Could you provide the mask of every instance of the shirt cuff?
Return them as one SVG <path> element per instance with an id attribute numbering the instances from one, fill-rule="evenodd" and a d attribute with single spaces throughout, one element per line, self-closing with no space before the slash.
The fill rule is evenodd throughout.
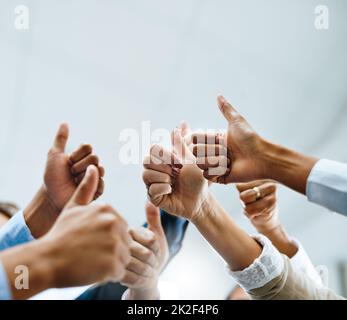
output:
<path id="1" fill-rule="evenodd" d="M 294 270 L 302 272 L 305 274 L 318 284 L 322 285 L 323 283 L 321 278 L 318 272 L 312 263 L 309 257 L 304 248 L 301 244 L 297 239 L 292 239 L 292 241 L 297 245 L 298 249 L 297 253 L 290 259 L 292 266 Z"/>
<path id="2" fill-rule="evenodd" d="M 323 206 L 333 211 L 347 215 L 347 166 L 346 164 L 330 160 L 322 159 L 315 164 L 308 178 L 306 190 L 306 193 L 308 200 L 315 203 Z"/>
<path id="3" fill-rule="evenodd" d="M 12 298 L 12 296 L 10 288 L 8 281 L 7 275 L 5 271 L 1 262 L 0 260 L 0 300 L 11 300 Z"/>
<path id="4" fill-rule="evenodd" d="M 0 251 L 14 246 L 32 241 L 34 238 L 31 233 L 26 223 L 24 218 L 23 211 L 20 211 L 9 220 L 0 230 Z"/>
<path id="5" fill-rule="evenodd" d="M 231 275 L 240 286 L 246 291 L 248 291 L 263 287 L 265 285 L 281 274 L 284 268 L 284 264 L 283 259 L 281 255 L 276 248 L 272 245 L 271 241 L 264 236 L 260 235 L 252 237 L 256 240 L 263 246 L 262 254 L 257 258 L 254 261 L 250 266 L 245 269 L 241 271 L 229 271 Z"/>

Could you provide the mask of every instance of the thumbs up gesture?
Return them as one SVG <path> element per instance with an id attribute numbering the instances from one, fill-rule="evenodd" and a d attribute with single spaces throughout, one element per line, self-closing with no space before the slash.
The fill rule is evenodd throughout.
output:
<path id="1" fill-rule="evenodd" d="M 173 151 L 165 150 L 161 145 L 155 145 L 151 147 L 150 154 L 144 160 L 144 166 L 143 179 L 148 191 L 148 195 L 151 202 L 171 214 L 176 215 L 191 220 L 200 215 L 201 210 L 209 195 L 208 184 L 197 164 L 194 156 L 186 143 L 182 128 L 175 129 L 172 135 Z"/>
<path id="2" fill-rule="evenodd" d="M 89 166 L 81 182 L 50 231 L 38 241 L 43 242 L 50 258 L 50 267 L 54 269 L 53 275 L 53 287 L 61 287 L 85 285 L 97 282 L 108 281 L 119 281 L 123 276 L 130 258 L 129 247 L 131 238 L 128 233 L 127 223 L 111 205 L 88 205 L 94 198 L 98 187 L 99 179 L 99 174 L 96 166 Z"/>
<path id="3" fill-rule="evenodd" d="M 261 179 L 266 176 L 265 159 L 262 159 L 263 151 L 265 142 L 261 138 L 246 121 L 224 97 L 218 96 L 218 105 L 221 112 L 227 123 L 227 132 L 224 134 L 196 133 L 192 135 L 191 139 L 194 145 L 193 152 L 197 159 L 197 164 L 204 172 L 204 177 L 212 182 L 224 184 L 239 182 L 246 182 L 254 180 Z"/>
<path id="4" fill-rule="evenodd" d="M 152 204 L 148 202 L 145 207 L 148 228 L 141 227 L 136 229 L 130 230 L 130 234 L 132 238 L 132 243 L 130 247 L 131 258 L 121 283 L 130 289 L 125 293 L 126 299 L 133 300 L 153 300 L 159 298 L 158 285 L 158 279 L 161 272 L 168 261 L 169 253 L 166 237 L 161 223 L 160 210 Z"/>
<path id="5" fill-rule="evenodd" d="M 104 168 L 100 166 L 98 157 L 94 154 L 91 146 L 87 144 L 83 144 L 70 155 L 65 153 L 65 148 L 68 140 L 69 132 L 68 125 L 64 123 L 60 125 L 53 144 L 48 154 L 44 178 L 44 186 L 49 198 L 55 207 L 58 213 L 62 210 L 68 201 L 76 190 L 78 185 L 82 180 L 86 172 L 87 167 L 90 165 L 96 166 L 99 172 L 99 181 L 93 198 L 99 197 L 103 192 L 104 184 L 103 180 Z"/>

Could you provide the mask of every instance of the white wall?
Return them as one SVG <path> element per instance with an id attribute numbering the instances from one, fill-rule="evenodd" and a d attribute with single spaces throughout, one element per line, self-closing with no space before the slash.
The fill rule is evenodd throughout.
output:
<path id="1" fill-rule="evenodd" d="M 114 204 L 134 226 L 143 222 L 143 206 L 146 198 L 145 189 L 141 181 L 141 165 L 124 166 L 118 161 L 119 133 L 126 128 L 140 129 L 142 120 L 151 120 L 152 128 L 172 128 L 182 119 L 188 119 L 194 128 L 222 128 L 225 124 L 216 107 L 215 98 L 218 93 L 223 93 L 233 102 L 259 132 L 268 138 L 306 152 L 343 161 L 347 159 L 346 142 L 347 104 L 347 62 L 346 58 L 347 4 L 344 0 L 317 1 L 313 0 L 178 0 L 174 1 L 58 0 L 2 0 L 0 4 L 0 199 L 16 200 L 23 206 L 28 202 L 41 182 L 45 156 L 59 121 L 69 121 L 71 128 L 70 151 L 82 142 L 92 142 L 107 168 L 106 184 L 107 188 L 103 200 Z M 340 291 L 337 264 L 346 260 L 347 231 L 347 219 L 306 202 L 304 198 L 284 189 L 280 193 L 280 204 L 283 219 L 291 233 L 303 241 L 316 264 L 325 264 L 330 267 L 333 288 Z M 223 263 L 191 227 L 188 235 L 185 248 L 164 274 L 164 278 L 177 284 L 183 298 L 223 298 L 232 284 L 225 271 Z M 242 215 L 234 188 L 214 187 L 215 193 L 232 215 L 251 230 Z M 21 32 L 13 28 L 14 8 L 19 4 L 29 5 L 31 15 L 29 31 Z M 319 4 L 328 4 L 330 11 L 330 30 L 318 32 L 314 27 L 314 8 Z"/>

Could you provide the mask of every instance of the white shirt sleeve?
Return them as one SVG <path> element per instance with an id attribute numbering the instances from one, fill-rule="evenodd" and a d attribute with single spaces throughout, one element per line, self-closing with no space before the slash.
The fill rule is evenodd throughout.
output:
<path id="1" fill-rule="evenodd" d="M 290 259 L 293 269 L 296 270 L 303 272 L 305 274 L 318 284 L 323 285 L 323 282 L 318 271 L 316 270 L 304 248 L 301 244 L 297 239 L 292 239 L 296 245 L 298 249 L 297 253 Z"/>
<path id="2" fill-rule="evenodd" d="M 335 212 L 347 215 L 347 164 L 329 160 L 321 159 L 323 160 L 318 161 L 311 171 L 307 182 L 306 193 L 309 201 L 310 201 L 323 206 Z"/>
<path id="3" fill-rule="evenodd" d="M 284 266 L 282 255 L 273 245 L 269 239 L 262 235 L 256 235 L 258 236 L 253 236 L 263 247 L 262 253 L 250 266 L 243 270 L 234 272 L 230 271 L 230 273 L 237 283 L 238 283 L 247 291 L 253 290 L 262 287 L 277 277 L 282 273 Z M 302 245 L 295 239 L 292 240 L 297 244 L 298 250 L 296 254 L 290 259 L 291 264 L 294 270 L 299 271 L 305 274 L 318 285 L 323 285 L 323 282 L 318 272 L 313 265 Z"/>
<path id="4" fill-rule="evenodd" d="M 283 259 L 281 255 L 278 250 L 274 247 L 269 239 L 262 235 L 258 235 L 253 237 L 255 239 L 262 245 L 263 249 L 261 255 L 257 258 L 254 261 L 250 266 L 245 269 L 241 271 L 230 271 L 231 276 L 233 277 L 238 284 L 242 286 L 245 291 L 248 291 L 262 287 L 277 277 L 281 274 L 284 268 L 284 264 Z"/>

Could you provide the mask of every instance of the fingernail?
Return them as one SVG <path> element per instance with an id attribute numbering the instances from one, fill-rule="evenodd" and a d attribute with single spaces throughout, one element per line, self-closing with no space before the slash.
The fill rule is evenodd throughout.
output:
<path id="1" fill-rule="evenodd" d="M 172 167 L 172 171 L 176 172 L 174 173 L 179 173 L 180 171 L 180 169 L 176 167 Z"/>
<path id="2" fill-rule="evenodd" d="M 220 100 L 224 103 L 225 101 L 226 103 L 226 100 L 223 95 L 219 95 Z"/>

